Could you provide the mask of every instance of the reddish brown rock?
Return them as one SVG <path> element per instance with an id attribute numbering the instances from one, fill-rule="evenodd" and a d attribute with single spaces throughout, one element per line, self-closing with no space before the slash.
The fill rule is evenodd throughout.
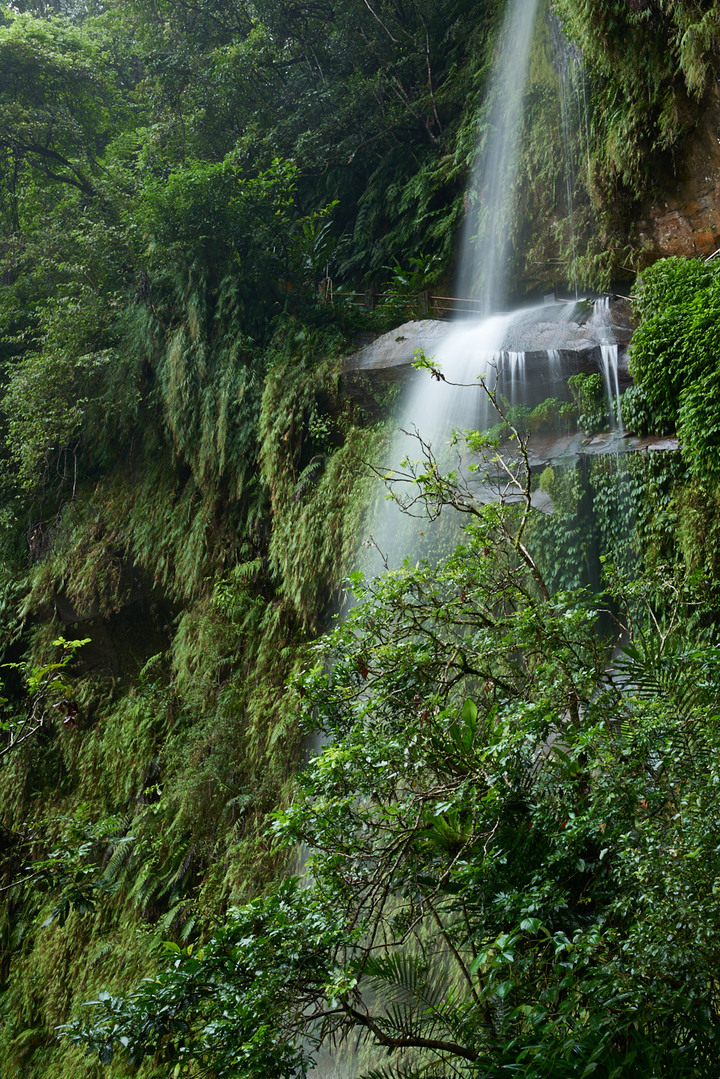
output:
<path id="1" fill-rule="evenodd" d="M 720 249 L 720 93 L 716 90 L 694 131 L 689 135 L 675 162 L 674 170 L 660 180 L 661 194 L 643 207 L 637 222 L 637 239 L 644 250 L 648 262 L 671 255 L 683 257 L 707 257 Z"/>

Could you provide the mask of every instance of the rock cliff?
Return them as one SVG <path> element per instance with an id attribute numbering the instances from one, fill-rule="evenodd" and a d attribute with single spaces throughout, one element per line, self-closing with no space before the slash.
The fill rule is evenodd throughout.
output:
<path id="1" fill-rule="evenodd" d="M 688 135 L 681 152 L 668 161 L 665 169 L 656 178 L 657 187 L 641 208 L 637 223 L 637 239 L 649 262 L 665 256 L 708 257 L 720 248 L 720 92 L 716 87 L 693 132 Z"/>

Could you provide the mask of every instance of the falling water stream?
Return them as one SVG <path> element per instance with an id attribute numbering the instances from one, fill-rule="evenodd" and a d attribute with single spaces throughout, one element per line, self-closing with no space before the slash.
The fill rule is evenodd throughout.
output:
<path id="1" fill-rule="evenodd" d="M 406 391 L 398 433 L 390 454 L 392 469 L 407 473 L 403 461 L 417 459 L 420 453 L 418 434 L 433 453 L 444 452 L 454 431 L 485 430 L 498 420 L 478 380 L 483 378 L 491 389 L 497 388 L 511 404 L 520 398 L 525 375 L 524 352 L 508 343 L 512 326 L 528 318 L 528 312 L 501 313 L 506 302 L 508 245 L 514 211 L 517 164 L 527 73 L 539 0 L 511 0 L 507 7 L 495 51 L 493 69 L 481 115 L 475 168 L 467 194 L 468 209 L 462 239 L 457 294 L 477 298 L 483 318 L 455 322 L 431 359 L 443 378 L 433 380 L 428 374 Z M 385 564 L 397 565 L 404 555 L 419 553 L 416 534 L 425 530 L 401 520 L 399 507 L 391 500 L 373 522 L 373 542 Z M 365 569 L 378 571 L 378 563 Z"/>
<path id="2" fill-rule="evenodd" d="M 462 238 L 458 295 L 479 298 L 482 314 L 487 315 L 502 309 L 505 301 L 508 245 L 514 205 L 517 156 L 522 123 L 525 86 L 535 21 L 539 0 L 513 0 L 508 4 L 495 55 L 493 69 L 484 107 L 481 111 L 481 121 L 475 169 L 467 194 L 468 211 Z"/>
<path id="3" fill-rule="evenodd" d="M 558 20 L 551 16 L 559 82 L 563 168 L 576 302 L 505 311 L 509 244 L 514 215 L 517 165 L 527 73 L 539 0 L 513 0 L 507 8 L 495 53 L 494 67 L 481 116 L 475 172 L 468 189 L 468 211 L 463 234 L 457 294 L 477 299 L 483 318 L 455 320 L 429 357 L 440 378 L 424 371 L 405 391 L 397 436 L 389 454 L 387 471 L 405 479 L 422 468 L 420 459 L 428 448 L 441 466 L 456 467 L 462 460 L 459 435 L 468 430 L 486 430 L 500 421 L 483 387 L 495 391 L 506 409 L 523 403 L 531 408 L 550 397 L 569 399 L 567 379 L 572 372 L 560 357 L 577 348 L 577 336 L 583 337 L 584 351 L 595 351 L 602 376 L 611 428 L 620 435 L 618 349 L 608 296 L 595 302 L 588 318 L 588 301 L 578 302 L 572 192 L 576 177 L 571 144 L 573 134 L 587 138 L 587 112 L 582 64 L 564 38 Z M 401 511 L 391 499 L 375 517 L 370 531 L 381 561 L 365 558 L 365 571 L 378 573 L 382 565 L 398 566 L 403 557 L 427 553 L 426 521 L 401 520 Z M 571 118 L 573 90 L 584 106 Z M 413 500 L 406 488 L 404 505 Z M 394 494 L 403 499 L 398 482 Z"/>
<path id="4" fill-rule="evenodd" d="M 559 59 L 561 132 L 562 136 L 563 162 L 567 208 L 567 218 L 570 237 L 571 259 L 571 267 L 575 299 L 578 299 L 577 256 L 575 233 L 574 206 L 573 192 L 575 181 L 572 146 L 570 112 L 570 84 L 572 80 L 572 72 L 570 50 L 557 18 L 553 17 L 553 38 L 556 54 Z"/>
<path id="5" fill-rule="evenodd" d="M 390 450 L 389 468 L 397 473 L 409 472 L 406 462 L 422 457 L 421 439 L 442 464 L 463 463 L 462 441 L 453 440 L 453 432 L 487 429 L 499 421 L 480 380 L 501 395 L 509 407 L 521 403 L 533 405 L 557 393 L 560 386 L 566 386 L 567 370 L 563 368 L 563 352 L 570 334 L 583 325 L 600 350 L 604 383 L 612 415 L 616 416 L 619 385 L 617 368 L 618 348 L 614 342 L 608 303 L 599 302 L 590 315 L 586 304 L 548 304 L 512 312 L 505 312 L 508 244 L 514 207 L 516 166 L 528 64 L 539 0 L 510 0 L 500 34 L 488 94 L 481 113 L 476 170 L 468 193 L 468 213 L 463 236 L 458 294 L 478 298 L 483 318 L 452 323 L 431 359 L 437 377 L 423 370 L 406 390 L 397 436 Z M 423 553 L 419 539 L 428 523 L 402 513 L 394 500 L 387 500 L 371 526 L 375 562 L 365 561 L 365 572 L 380 573 L 385 565 L 398 566 L 404 556 Z M 312 1075 L 314 1079 L 350 1079 L 358 1072 L 351 1047 L 324 1050 Z"/>
<path id="6" fill-rule="evenodd" d="M 602 371 L 606 400 L 611 426 L 622 429 L 622 420 L 619 407 L 620 393 L 618 367 L 618 346 L 614 339 L 614 328 L 611 317 L 609 297 L 605 296 L 595 302 L 591 323 L 600 347 Z"/>

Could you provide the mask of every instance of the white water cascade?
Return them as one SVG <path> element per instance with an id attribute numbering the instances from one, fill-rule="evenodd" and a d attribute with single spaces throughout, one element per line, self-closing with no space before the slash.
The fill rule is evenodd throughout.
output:
<path id="1" fill-rule="evenodd" d="M 495 391 L 504 411 L 520 404 L 530 408 L 551 397 L 568 399 L 567 378 L 572 372 L 561 358 L 577 348 L 578 337 L 586 354 L 595 353 L 600 363 L 612 430 L 621 436 L 619 354 L 608 296 L 595 302 L 589 319 L 587 302 L 578 301 L 503 312 L 506 297 L 508 246 L 515 206 L 515 180 L 528 68 L 539 0 L 513 0 L 508 6 L 495 54 L 494 68 L 482 117 L 475 174 L 470 185 L 457 294 L 479 299 L 482 319 L 457 319 L 428 357 L 437 374 L 435 378 L 426 370 L 406 389 L 397 436 L 384 471 L 400 482 L 388 484 L 410 517 L 390 498 L 376 515 L 370 530 L 381 559 L 366 557 L 364 568 L 368 573 L 379 572 L 383 565 L 398 566 L 405 555 L 413 558 L 427 551 L 427 507 L 414 500 L 411 476 L 422 471 L 429 450 L 441 469 L 452 469 L 472 488 L 462 436 L 466 430 L 486 430 L 501 421 L 484 388 Z M 562 153 L 565 159 L 566 194 L 570 233 L 574 236 L 572 190 L 574 175 L 570 149 L 570 89 L 584 87 L 583 74 L 569 48 L 555 43 L 561 66 Z M 586 135 L 587 117 L 583 109 L 577 125 Z"/>
<path id="2" fill-rule="evenodd" d="M 381 558 L 365 557 L 365 570 L 372 574 L 380 571 L 384 565 L 397 568 L 405 556 L 413 558 L 427 551 L 429 538 L 427 517 L 434 507 L 414 502 L 417 492 L 410 478 L 425 469 L 429 451 L 442 471 L 454 470 L 476 499 L 484 500 L 477 479 L 467 467 L 472 462 L 463 439 L 464 431 L 486 431 L 501 421 L 488 393 L 496 393 L 505 411 L 530 402 L 535 405 L 564 385 L 559 344 L 566 335 L 568 320 L 577 307 L 573 304 L 534 307 L 490 316 L 480 320 L 458 321 L 440 341 L 430 361 L 440 378 L 423 371 L 405 392 L 399 429 L 391 448 L 386 472 L 394 498 L 384 500 L 373 521 L 371 546 Z M 542 332 L 543 346 L 531 352 L 519 345 L 534 338 L 537 332 Z M 531 373 L 529 358 L 534 360 Z M 445 510 L 446 519 L 453 513 Z"/>
<path id="3" fill-rule="evenodd" d="M 468 209 L 462 240 L 458 295 L 480 298 L 482 314 L 488 315 L 501 309 L 505 301 L 508 243 L 514 206 L 517 153 L 522 122 L 525 86 L 534 26 L 539 0 L 513 0 L 508 5 L 495 56 L 490 86 L 482 112 L 474 174 L 467 193 Z"/>
<path id="4" fill-rule="evenodd" d="M 618 367 L 619 351 L 614 339 L 614 328 L 610 314 L 610 303 L 608 295 L 595 300 L 591 325 L 600 347 L 603 380 L 606 400 L 611 426 L 622 431 L 622 420 L 620 410 L 620 392 Z"/>
<path id="5" fill-rule="evenodd" d="M 431 359 L 442 377 L 434 380 L 426 372 L 406 394 L 397 437 L 391 451 L 392 469 L 407 476 L 407 467 L 399 463 L 421 457 L 418 434 L 447 468 L 449 462 L 446 447 L 454 432 L 486 429 L 499 420 L 478 381 L 483 378 L 491 390 L 502 380 L 502 394 L 513 404 L 524 376 L 524 353 L 505 344 L 512 324 L 527 313 L 498 314 L 505 303 L 508 245 L 515 200 L 515 177 L 527 72 L 539 0 L 510 0 L 496 47 L 490 84 L 482 114 L 475 170 L 468 192 L 468 212 L 462 238 L 458 294 L 479 298 L 482 319 L 456 322 Z M 372 541 L 387 565 L 398 565 L 403 556 L 418 553 L 417 534 L 424 535 L 423 523 L 413 531 L 395 503 L 389 500 L 375 518 Z M 368 570 L 378 572 L 379 564 L 369 559 Z"/>
<path id="6" fill-rule="evenodd" d="M 548 304 L 509 313 L 503 311 L 506 295 L 508 243 L 514 206 L 515 174 L 526 79 L 538 0 L 510 0 L 501 32 L 479 137 L 476 171 L 468 196 L 469 209 L 463 237 L 458 295 L 478 297 L 483 318 L 455 322 L 429 358 L 436 375 L 424 369 L 405 391 L 398 433 L 382 472 L 411 479 L 414 469 L 404 461 L 417 461 L 420 471 L 426 463 L 424 450 L 429 448 L 441 468 L 454 467 L 473 489 L 474 497 L 482 500 L 483 494 L 468 467 L 468 453 L 461 438 L 453 440 L 453 432 L 488 429 L 500 420 L 481 384 L 501 395 L 509 408 L 530 401 L 535 404 L 554 395 L 555 387 L 567 380 L 562 368 L 563 345 L 579 304 Z M 363 568 L 369 575 L 380 573 L 386 566 L 397 567 L 407 555 L 413 559 L 423 552 L 428 521 L 423 504 L 413 505 L 414 493 L 421 489 L 405 483 L 411 513 L 402 512 L 395 500 L 385 499 L 371 524 L 372 542 L 366 545 Z M 353 1079 L 359 1066 L 353 1045 L 324 1048 L 311 1079 Z M 608 366 L 607 385 L 617 390 L 617 347 L 609 340 L 603 343 Z M 528 393 L 529 356 L 538 375 L 535 390 Z M 605 310 L 599 308 L 598 327 L 606 328 Z"/>

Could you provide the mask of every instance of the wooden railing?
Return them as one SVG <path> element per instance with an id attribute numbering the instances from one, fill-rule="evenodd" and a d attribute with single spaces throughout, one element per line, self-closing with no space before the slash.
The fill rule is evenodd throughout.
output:
<path id="1" fill-rule="evenodd" d="M 330 302 L 346 302 L 352 306 L 363 307 L 373 310 L 379 307 L 394 307 L 403 312 L 407 312 L 408 318 L 419 318 L 448 319 L 457 315 L 479 315 L 481 311 L 481 302 L 472 299 L 432 295 L 427 291 L 414 296 L 404 297 L 393 294 L 376 293 L 372 289 L 365 292 L 331 292 L 327 297 Z"/>

